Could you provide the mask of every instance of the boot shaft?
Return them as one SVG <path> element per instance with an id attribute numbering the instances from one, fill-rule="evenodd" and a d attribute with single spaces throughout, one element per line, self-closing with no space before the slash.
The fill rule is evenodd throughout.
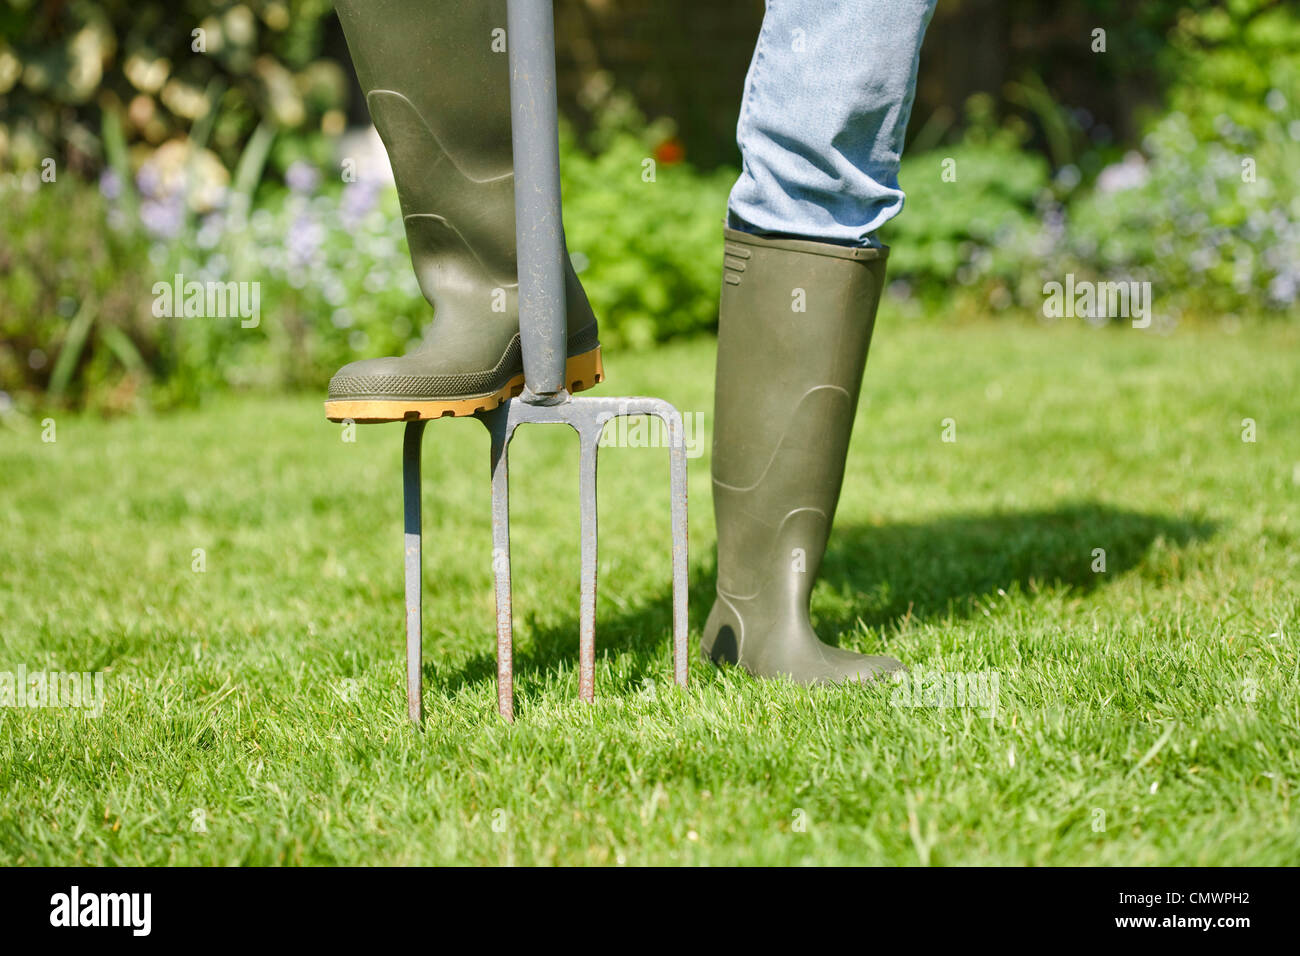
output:
<path id="1" fill-rule="evenodd" d="M 396 180 L 413 266 L 423 294 L 436 310 L 436 347 L 465 355 L 466 363 L 477 369 L 493 367 L 519 328 L 513 165 L 505 0 L 336 0 L 336 7 L 372 119 L 386 147 Z M 591 307 L 566 255 L 565 259 L 568 326 L 571 335 L 595 326 Z"/>
<path id="2" fill-rule="evenodd" d="M 885 249 L 851 248 L 803 240 L 763 238 L 728 230 L 721 302 L 713 450 L 713 492 L 718 536 L 717 597 L 702 634 L 701 648 L 708 660 L 738 664 L 752 674 L 818 684 L 879 680 L 902 667 L 894 658 L 866 655 L 826 644 L 817 637 L 809 617 L 809 600 L 822 560 L 838 500 L 865 362 L 884 276 Z"/>
<path id="3" fill-rule="evenodd" d="M 720 591 L 743 597 L 774 588 L 793 600 L 806 598 L 819 569 L 838 499 L 867 354 L 883 280 L 887 250 L 846 247 L 802 240 L 762 238 L 728 229 L 726 239 L 720 314 L 712 468 L 718 535 L 718 584 Z"/>
<path id="4" fill-rule="evenodd" d="M 408 101 L 443 147 L 448 161 L 472 181 L 483 182 L 512 176 L 508 55 L 506 51 L 506 0 L 334 0 L 356 72 L 369 105 L 387 92 Z"/>

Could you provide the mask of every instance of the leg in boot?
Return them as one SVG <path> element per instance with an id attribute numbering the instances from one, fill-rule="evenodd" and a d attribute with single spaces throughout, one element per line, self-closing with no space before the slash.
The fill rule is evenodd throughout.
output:
<path id="1" fill-rule="evenodd" d="M 886 253 L 873 232 L 902 208 L 897 170 L 915 83 L 920 44 L 933 1 L 845 4 L 814 2 L 768 10 L 749 75 L 737 133 L 745 168 L 730 197 L 721 301 L 714 425 L 713 486 L 718 538 L 717 599 L 705 627 L 702 650 L 710 660 L 736 663 L 758 677 L 783 676 L 806 684 L 876 679 L 903 667 L 893 658 L 862 655 L 822 643 L 810 625 L 808 605 L 834 519 L 870 339 L 883 282 Z M 804 42 L 796 48 L 788 39 L 798 30 Z"/>
<path id="2" fill-rule="evenodd" d="M 436 312 L 422 347 L 407 356 L 364 360 L 346 365 L 331 379 L 325 413 L 333 420 L 382 421 L 470 414 L 492 408 L 523 388 L 523 372 L 519 337 L 508 57 L 494 46 L 494 31 L 506 29 L 506 0 L 460 3 L 453 0 L 338 0 L 336 5 L 367 104 L 392 162 L 413 263 L 422 290 Z M 596 322 L 585 294 L 566 258 L 568 353 L 566 376 L 571 392 L 591 387 L 603 377 Z"/>

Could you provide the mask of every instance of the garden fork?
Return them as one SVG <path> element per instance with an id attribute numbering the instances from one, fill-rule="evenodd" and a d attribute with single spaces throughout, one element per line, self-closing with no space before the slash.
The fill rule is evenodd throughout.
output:
<path id="1" fill-rule="evenodd" d="M 612 398 L 571 396 L 565 383 L 566 321 L 552 0 L 509 0 L 507 27 L 512 123 L 520 319 L 525 385 L 521 395 L 477 415 L 491 435 L 493 549 L 497 618 L 497 685 L 499 714 L 508 721 L 513 720 L 513 635 L 509 519 L 508 445 L 520 423 L 567 424 L 578 433 L 581 564 L 579 691 L 584 702 L 594 699 L 595 618 L 597 575 L 597 453 L 604 425 L 617 416 L 654 415 L 665 423 L 669 445 L 673 583 L 673 653 L 675 682 L 687 685 L 687 475 L 683 423 L 680 413 L 665 400 L 641 397 Z M 422 605 L 421 448 L 426 420 L 411 420 L 406 425 L 403 455 L 408 710 L 412 721 L 422 722 Z"/>

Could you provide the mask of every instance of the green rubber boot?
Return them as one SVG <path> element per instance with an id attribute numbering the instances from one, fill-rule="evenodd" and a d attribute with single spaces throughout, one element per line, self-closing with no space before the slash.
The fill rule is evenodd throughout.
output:
<path id="1" fill-rule="evenodd" d="M 861 381 L 883 282 L 887 249 L 854 248 L 804 240 L 762 238 L 727 228 L 720 314 L 712 466 L 715 515 L 718 535 L 717 595 L 701 641 L 706 660 L 737 664 L 756 677 L 784 676 L 802 684 L 873 680 L 903 668 L 894 658 L 858 654 L 820 642 L 809 621 L 809 599 L 825 550 L 839 496 Z"/>
<path id="2" fill-rule="evenodd" d="M 330 381 L 326 413 L 331 420 L 384 421 L 472 414 L 493 408 L 522 389 L 524 379 L 519 335 L 513 174 L 505 0 L 435 0 L 336 0 L 336 7 L 373 120 L 391 160 L 415 272 L 424 295 L 436 310 L 431 330 L 420 347 L 407 356 L 356 361 L 342 368 Z M 603 378 L 596 320 L 566 254 L 566 284 L 569 338 L 567 384 L 571 392 L 588 388 Z"/>

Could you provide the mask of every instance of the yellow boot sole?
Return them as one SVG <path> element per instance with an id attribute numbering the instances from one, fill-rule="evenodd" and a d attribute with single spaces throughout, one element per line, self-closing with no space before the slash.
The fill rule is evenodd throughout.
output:
<path id="1" fill-rule="evenodd" d="M 521 394 L 526 380 L 522 373 L 510 379 L 501 389 L 483 395 L 448 399 L 335 399 L 324 402 L 327 419 L 334 422 L 376 423 L 436 419 L 444 417 L 465 417 L 497 408 L 502 402 Z M 585 353 L 569 357 L 566 363 L 566 382 L 569 391 L 576 393 L 590 388 L 604 380 L 601 348 L 597 347 Z"/>

